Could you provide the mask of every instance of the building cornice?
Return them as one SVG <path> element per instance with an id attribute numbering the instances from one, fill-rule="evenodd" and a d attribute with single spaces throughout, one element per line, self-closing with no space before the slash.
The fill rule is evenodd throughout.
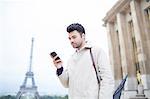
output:
<path id="1" fill-rule="evenodd" d="M 118 0 L 116 4 L 107 12 L 105 18 L 104 16 L 103 20 L 105 23 L 103 24 L 106 24 L 108 22 L 113 22 L 113 20 L 114 20 L 117 13 L 125 11 L 123 10 L 126 9 L 129 5 L 130 1 L 133 1 L 131 0 Z"/>

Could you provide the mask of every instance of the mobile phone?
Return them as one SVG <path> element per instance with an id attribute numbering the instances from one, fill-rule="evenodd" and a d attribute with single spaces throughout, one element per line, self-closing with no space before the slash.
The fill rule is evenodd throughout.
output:
<path id="1" fill-rule="evenodd" d="M 55 56 L 57 56 L 57 53 L 55 52 L 51 52 L 50 54 L 53 59 Z"/>
<path id="2" fill-rule="evenodd" d="M 57 53 L 55 52 L 51 52 L 50 54 L 53 59 L 55 56 L 57 56 Z M 61 58 L 58 57 L 54 60 L 59 60 Z"/>

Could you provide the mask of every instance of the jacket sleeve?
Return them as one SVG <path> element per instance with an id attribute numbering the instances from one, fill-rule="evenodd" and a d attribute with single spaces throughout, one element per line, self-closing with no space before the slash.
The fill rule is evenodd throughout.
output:
<path id="1" fill-rule="evenodd" d="M 106 55 L 104 51 L 103 50 L 99 50 L 101 51 L 99 52 L 97 58 L 98 56 L 97 65 L 98 63 L 99 73 L 100 71 L 99 75 L 101 76 L 100 87 L 99 95 L 99 99 L 113 99 L 114 85 L 114 77 L 113 79 L 114 75 L 113 77 L 111 67 L 110 65 Z"/>
<path id="2" fill-rule="evenodd" d="M 59 79 L 62 84 L 65 88 L 68 88 L 69 86 L 69 81 L 68 70 L 66 69 L 67 70 L 63 70 L 62 74 L 58 76 Z"/>

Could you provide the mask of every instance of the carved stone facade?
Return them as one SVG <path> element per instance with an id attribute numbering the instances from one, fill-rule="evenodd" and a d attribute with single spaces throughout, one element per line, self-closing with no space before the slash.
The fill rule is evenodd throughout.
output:
<path id="1" fill-rule="evenodd" d="M 117 87 L 126 74 L 128 74 L 128 78 L 126 82 L 124 90 L 122 94 L 122 99 L 127 99 L 136 95 L 137 91 L 137 87 L 140 82 L 137 78 L 138 78 L 138 73 L 140 73 L 141 77 L 141 83 L 143 84 L 144 88 L 144 92 L 147 97 L 150 97 L 150 0 L 118 0 L 118 1 L 107 13 L 103 20 L 107 30 L 109 46 L 109 52 L 111 64 L 114 70 L 115 86 Z"/>

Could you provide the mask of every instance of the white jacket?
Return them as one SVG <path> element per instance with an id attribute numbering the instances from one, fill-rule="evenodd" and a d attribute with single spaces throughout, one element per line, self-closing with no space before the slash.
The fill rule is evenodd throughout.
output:
<path id="1" fill-rule="evenodd" d="M 75 52 L 72 56 L 68 62 L 68 65 L 66 70 L 61 73 L 63 74 L 59 75 L 59 78 L 61 82 L 65 87 L 69 88 L 69 99 L 112 99 L 113 97 L 114 81 L 111 68 L 105 54 L 103 50 L 90 44 L 86 43 L 84 47 L 80 50 Z M 94 61 L 96 65 L 97 70 L 98 70 L 101 72 L 99 73 L 102 79 L 100 83 L 100 87 L 99 96 L 98 95 L 98 84 L 95 71 L 93 66 L 89 48 L 91 48 L 94 59 Z"/>

